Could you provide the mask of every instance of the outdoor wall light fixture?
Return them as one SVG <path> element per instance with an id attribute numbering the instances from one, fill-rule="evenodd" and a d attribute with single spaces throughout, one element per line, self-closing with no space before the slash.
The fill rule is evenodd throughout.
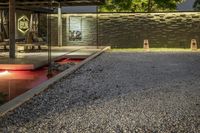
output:
<path id="1" fill-rule="evenodd" d="M 18 21 L 18 30 L 23 33 L 25 34 L 29 29 L 29 21 L 28 17 L 24 16 L 23 16 L 19 18 Z"/>

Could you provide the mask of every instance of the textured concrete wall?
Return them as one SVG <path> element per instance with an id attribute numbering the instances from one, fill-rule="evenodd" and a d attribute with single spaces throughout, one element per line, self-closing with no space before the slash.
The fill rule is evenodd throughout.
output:
<path id="1" fill-rule="evenodd" d="M 134 48 L 143 47 L 143 39 L 148 39 L 150 43 L 150 47 L 162 47 L 175 48 L 173 47 L 182 48 L 189 48 L 191 39 L 197 39 L 198 45 L 200 42 L 200 13 L 192 12 L 184 13 L 147 13 L 149 14 L 141 13 L 107 13 L 99 14 L 99 20 L 98 36 L 100 45 L 110 45 L 113 47 L 127 48 L 131 47 Z M 96 20 L 96 14 L 63 14 L 63 21 L 66 20 L 66 23 L 62 24 L 66 26 L 66 30 L 63 26 L 63 31 L 67 31 L 63 34 L 63 41 L 64 45 L 96 45 L 96 37 L 97 33 Z M 69 41 L 69 16 L 82 16 L 82 41 Z M 54 26 L 56 31 L 56 27 L 55 24 Z"/>
<path id="2" fill-rule="evenodd" d="M 100 18 L 99 23 L 99 39 L 101 44 L 110 44 L 114 47 L 142 47 L 143 41 L 144 39 L 148 39 L 150 43 L 150 47 L 167 47 L 171 48 L 176 47 L 186 48 L 190 46 L 190 40 L 193 38 L 199 42 L 200 36 L 200 13 L 152 13 L 150 14 L 102 14 L 98 17 Z"/>

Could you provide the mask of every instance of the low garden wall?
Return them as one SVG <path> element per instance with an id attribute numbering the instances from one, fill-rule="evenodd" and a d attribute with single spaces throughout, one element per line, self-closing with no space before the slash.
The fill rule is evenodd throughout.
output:
<path id="1" fill-rule="evenodd" d="M 159 47 L 166 48 L 189 48 L 191 39 L 196 39 L 199 46 L 200 40 L 200 12 L 178 12 L 174 13 L 110 13 L 90 14 L 63 14 L 63 20 L 64 24 L 63 33 L 63 45 L 96 45 L 97 40 L 98 38 L 98 45 L 110 45 L 114 48 L 138 48 L 143 47 L 143 39 L 149 39 L 150 47 L 159 48 Z M 71 30 L 76 28 L 81 31 L 81 38 L 77 39 L 71 39 Z M 52 39 L 55 44 L 57 36 L 54 35 Z M 54 26 L 54 33 L 58 32 Z M 54 23 L 58 22 L 55 18 Z M 71 21 L 73 17 L 73 21 Z"/>

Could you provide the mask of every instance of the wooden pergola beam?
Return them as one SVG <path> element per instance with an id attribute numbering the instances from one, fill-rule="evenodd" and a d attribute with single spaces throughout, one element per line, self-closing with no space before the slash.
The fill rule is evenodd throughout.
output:
<path id="1" fill-rule="evenodd" d="M 16 7 L 26 6 L 31 7 L 47 7 L 52 6 L 57 7 L 60 2 L 61 7 L 62 6 L 80 6 L 97 5 L 102 4 L 106 1 L 104 0 L 15 0 L 16 2 Z M 4 7 L 9 5 L 9 1 L 8 0 L 4 0 L 0 2 L 0 7 Z"/>
<path id="2" fill-rule="evenodd" d="M 9 52 L 9 56 L 10 58 L 14 58 L 16 57 L 15 53 L 16 55 L 15 46 L 16 48 L 15 43 L 15 0 L 9 0 L 9 45 L 10 49 Z"/>

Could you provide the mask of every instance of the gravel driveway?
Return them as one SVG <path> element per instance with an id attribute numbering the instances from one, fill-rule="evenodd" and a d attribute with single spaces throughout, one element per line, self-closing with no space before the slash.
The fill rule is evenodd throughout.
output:
<path id="1" fill-rule="evenodd" d="M 184 133 L 200 133 L 200 53 L 131 53 L 109 52 L 103 54 L 89 63 L 73 74 L 65 78 L 53 85 L 45 92 L 29 101 L 17 109 L 13 112 L 8 114 L 0 119 L 0 132 L 20 132 L 41 133 L 46 132 L 57 133 L 108 133 L 113 132 L 119 133 L 128 132 L 132 133 L 136 132 L 141 133 L 145 132 L 162 133 L 175 133 L 179 132 Z"/>

